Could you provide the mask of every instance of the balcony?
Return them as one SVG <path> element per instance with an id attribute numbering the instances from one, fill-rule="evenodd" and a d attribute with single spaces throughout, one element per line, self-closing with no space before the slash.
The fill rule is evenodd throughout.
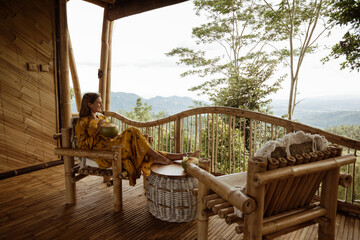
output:
<path id="1" fill-rule="evenodd" d="M 111 239 L 168 239 L 179 240 L 196 239 L 196 221 L 185 223 L 168 223 L 155 218 L 146 210 L 146 199 L 141 179 L 135 187 L 130 187 L 124 181 L 124 211 L 119 213 L 113 213 L 112 188 L 107 187 L 100 177 L 87 177 L 77 184 L 77 206 L 66 206 L 64 175 L 63 165 L 54 167 L 45 169 L 0 181 L 2 192 L 0 199 L 1 212 L 0 217 L 0 235 L 2 239 Z M 360 218 L 342 212 L 337 215 L 336 239 L 359 239 L 360 229 Z M 220 239 L 227 240 L 242 239 L 242 235 L 236 234 L 234 230 L 236 224 L 228 226 L 220 218 L 214 217 L 210 219 L 210 230 L 209 239 Z M 276 239 L 317 239 L 317 224 L 288 234 Z"/>

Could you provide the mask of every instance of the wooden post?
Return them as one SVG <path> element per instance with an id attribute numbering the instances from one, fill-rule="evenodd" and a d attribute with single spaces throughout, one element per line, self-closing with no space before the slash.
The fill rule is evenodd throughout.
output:
<path id="1" fill-rule="evenodd" d="M 174 138 L 175 142 L 175 151 L 176 153 L 180 153 L 181 151 L 181 120 L 179 116 L 176 117 L 175 126 L 175 134 Z"/>
<path id="2" fill-rule="evenodd" d="M 76 203 L 76 189 L 75 180 L 73 183 L 73 178 L 75 177 L 75 173 L 70 170 L 74 167 L 74 158 L 70 156 L 63 156 L 64 162 L 65 182 L 66 194 L 67 204 L 71 204 L 71 205 Z M 71 148 L 71 129 L 69 128 L 64 128 L 61 130 L 62 134 L 62 147 L 65 148 Z"/>
<path id="3" fill-rule="evenodd" d="M 105 107 L 106 105 L 106 91 L 107 75 L 108 55 L 108 49 L 109 45 L 108 41 L 109 33 L 109 22 L 111 22 L 107 19 L 107 15 L 108 7 L 104 7 L 104 13 L 102 31 L 102 38 L 101 51 L 100 68 L 98 72 L 99 84 L 99 93 L 100 93 L 103 100 Z"/>
<path id="4" fill-rule="evenodd" d="M 70 35 L 68 35 L 68 42 L 69 60 L 70 72 L 72 77 L 73 87 L 75 98 L 77 110 L 78 112 L 80 111 L 82 96 L 81 97 L 81 92 L 78 75 L 72 46 Z"/>
<path id="5" fill-rule="evenodd" d="M 122 171 L 121 151 L 121 147 L 119 146 L 113 146 L 112 149 L 118 153 L 115 155 L 115 159 L 112 161 L 113 177 L 113 190 L 114 208 L 114 212 L 118 212 L 122 211 L 123 206 L 122 191 L 122 179 L 120 178 L 120 174 Z"/>
<path id="6" fill-rule="evenodd" d="M 266 171 L 267 164 L 265 158 L 251 158 L 248 163 L 248 167 L 246 191 L 247 195 L 253 198 L 256 202 L 256 207 L 255 211 L 248 215 L 246 213 L 244 216 L 245 229 L 244 230 L 244 238 L 254 240 L 261 240 L 262 238 L 263 219 L 264 205 L 265 185 L 261 184 L 259 187 L 255 182 L 255 174 L 257 173 Z"/>
<path id="7" fill-rule="evenodd" d="M 110 21 L 109 31 L 108 42 L 109 45 L 108 50 L 108 60 L 106 74 L 107 77 L 106 82 L 106 96 L 105 107 L 105 111 L 110 111 L 111 95 L 111 66 L 112 48 L 112 35 L 114 23 L 114 21 Z"/>
<path id="8" fill-rule="evenodd" d="M 204 197 L 210 193 L 210 188 L 200 181 L 198 183 L 198 198 L 197 219 L 197 239 L 200 240 L 207 240 L 208 238 L 208 227 L 209 217 L 207 216 L 202 215 L 202 212 L 208 208 L 204 202 Z M 206 159 L 200 159 L 199 162 L 199 166 L 206 171 L 209 171 L 210 167 L 210 160 Z"/>
<path id="9" fill-rule="evenodd" d="M 319 223 L 318 240 L 328 240 L 335 239 L 336 214 L 337 206 L 338 185 L 339 177 L 339 168 L 334 168 L 336 169 L 329 170 L 326 175 L 322 183 L 321 192 L 321 196 L 320 205 L 328 210 L 325 216 L 329 221 L 326 225 L 320 224 Z"/>
<path id="10" fill-rule="evenodd" d="M 59 11 L 60 25 L 59 29 L 60 33 L 60 40 L 59 38 L 60 46 L 60 80 L 59 78 L 60 84 L 60 103 L 61 113 L 62 127 L 67 128 L 71 118 L 71 101 L 70 96 L 69 73 L 69 69 L 68 46 L 68 41 L 67 18 L 67 10 L 66 6 L 67 0 L 59 0 Z"/>

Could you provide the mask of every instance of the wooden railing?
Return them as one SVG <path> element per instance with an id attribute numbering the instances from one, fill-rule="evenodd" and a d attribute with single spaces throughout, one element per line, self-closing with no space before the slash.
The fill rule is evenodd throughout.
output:
<path id="1" fill-rule="evenodd" d="M 144 133 L 152 136 L 154 138 L 152 149 L 171 152 L 191 152 L 198 148 L 201 152 L 201 157 L 211 159 L 211 172 L 215 174 L 228 174 L 247 170 L 247 163 L 249 158 L 266 142 L 283 136 L 287 133 L 295 131 L 303 131 L 307 133 L 323 135 L 329 142 L 342 146 L 346 153 L 355 154 L 360 148 L 360 141 L 354 140 L 303 124 L 272 116 L 255 112 L 240 109 L 225 107 L 202 107 L 181 112 L 177 114 L 158 120 L 146 122 L 140 122 L 132 121 L 114 112 L 106 112 L 105 115 L 111 118 L 113 123 L 118 124 L 120 131 L 132 126 L 138 127 Z M 345 202 L 353 204 L 355 203 L 360 204 L 360 191 L 355 186 L 360 186 L 360 158 L 357 158 L 357 163 L 343 170 L 344 172 L 352 175 L 353 181 L 351 188 L 342 190 L 339 198 Z"/>

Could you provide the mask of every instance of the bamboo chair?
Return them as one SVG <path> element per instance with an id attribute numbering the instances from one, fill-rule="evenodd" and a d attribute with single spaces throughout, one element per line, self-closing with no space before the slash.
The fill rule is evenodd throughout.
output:
<path id="1" fill-rule="evenodd" d="M 67 204 L 76 204 L 76 182 L 87 176 L 91 175 L 103 177 L 105 183 L 107 181 L 107 186 L 113 186 L 114 210 L 116 212 L 122 211 L 123 204 L 122 191 L 122 179 L 127 179 L 127 171 L 122 171 L 121 156 L 121 146 L 114 146 L 111 151 L 85 150 L 76 149 L 76 141 L 74 131 L 76 122 L 78 118 L 72 118 L 68 128 L 61 129 L 61 134 L 54 134 L 54 139 L 61 139 L 62 147 L 58 147 L 54 149 L 54 154 L 63 156 L 65 172 L 65 180 Z M 96 158 L 112 160 L 112 168 L 104 169 L 100 169 L 92 159 L 96 159 Z M 75 159 L 77 160 L 77 164 L 75 164 Z"/>
<path id="2" fill-rule="evenodd" d="M 200 161 L 200 167 L 193 164 L 189 164 L 186 171 L 199 180 L 198 195 L 198 240 L 208 239 L 208 218 L 216 214 L 230 224 L 236 223 L 235 233 L 243 233 L 245 239 L 271 239 L 313 224 L 319 223 L 318 234 L 319 239 L 335 239 L 335 229 L 338 187 L 339 182 L 346 187 L 351 183 L 351 177 L 339 174 L 341 166 L 355 162 L 356 157 L 352 155 L 341 156 L 342 151 L 340 147 L 332 146 L 323 151 L 311 152 L 293 152 L 291 156 L 275 156 L 267 159 L 262 157 L 253 157 L 248 161 L 248 172 L 217 177 L 209 173 L 209 161 Z M 317 190 L 320 195 L 320 201 L 313 201 Z"/>

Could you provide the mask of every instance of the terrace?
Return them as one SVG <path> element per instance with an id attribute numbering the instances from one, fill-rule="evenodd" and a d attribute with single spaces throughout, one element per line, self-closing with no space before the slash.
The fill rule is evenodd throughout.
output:
<path id="1" fill-rule="evenodd" d="M 2 190 L 0 201 L 1 212 L 0 216 L 1 222 L 0 233 L 1 239 L 114 239 L 180 239 L 196 239 L 196 221 L 184 223 L 168 223 L 155 218 L 146 210 L 146 199 L 141 181 L 134 187 L 129 187 L 127 183 L 124 184 L 124 211 L 115 214 L 112 208 L 112 190 L 103 183 L 100 177 L 89 177 L 83 180 L 77 187 L 78 201 L 76 206 L 65 206 L 65 188 L 63 166 L 56 166 L 0 181 L 0 186 Z M 336 239 L 359 239 L 360 219 L 353 215 L 341 212 L 337 214 L 336 231 Z M 218 218 L 211 218 L 209 228 L 209 239 L 242 239 L 242 235 L 235 234 L 234 225 L 229 226 L 225 224 L 223 220 Z M 276 239 L 304 240 L 317 238 L 317 224 L 294 232 L 290 233 Z"/>
<path id="2" fill-rule="evenodd" d="M 112 190 L 97 177 L 76 178 L 77 205 L 66 205 L 65 183 L 63 159 L 53 153 L 62 143 L 53 139 L 53 135 L 67 127 L 71 118 L 69 72 L 71 72 L 77 106 L 80 106 L 81 94 L 67 29 L 66 10 L 66 0 L 52 1 L 0 1 L 0 30 L 1 34 L 0 49 L 1 84 L 0 93 L 0 140 L 1 194 L 0 199 L 1 213 L 0 238 L 5 239 L 189 239 L 196 239 L 196 220 L 186 223 L 170 223 L 156 219 L 148 212 L 143 183 L 140 179 L 135 187 L 130 187 L 124 180 L 123 195 L 124 203 L 122 212 L 115 213 L 112 206 L 113 202 Z M 261 146 L 268 141 L 281 137 L 290 132 L 301 131 L 325 136 L 328 141 L 342 147 L 345 154 L 356 155 L 360 147 L 360 141 L 339 136 L 313 127 L 271 116 L 249 111 L 224 107 L 207 107 L 193 109 L 151 122 L 135 122 L 109 111 L 110 99 L 111 27 L 112 22 L 119 18 L 178 3 L 183 0 L 154 1 L 88 0 L 104 9 L 99 88 L 105 102 L 106 115 L 122 130 L 130 126 L 138 127 L 142 132 L 153 137 L 152 149 L 173 152 L 201 150 L 201 158 L 211 159 L 210 170 L 214 175 L 223 175 L 246 171 L 248 161 Z M 360 158 L 357 157 L 356 162 L 342 169 L 343 172 L 352 176 L 353 181 L 349 188 L 340 188 L 337 205 L 336 234 L 337 239 L 359 239 L 360 219 L 360 179 L 359 172 Z M 241 239 L 242 235 L 236 234 L 233 225 L 229 226 L 216 216 L 210 219 L 209 232 L 209 239 Z M 277 239 L 316 239 L 318 224 L 281 236 Z"/>

